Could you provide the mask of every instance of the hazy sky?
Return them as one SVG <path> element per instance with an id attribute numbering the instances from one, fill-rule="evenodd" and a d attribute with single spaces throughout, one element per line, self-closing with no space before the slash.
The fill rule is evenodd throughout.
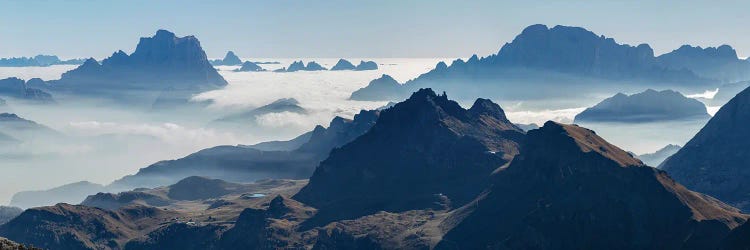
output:
<path id="1" fill-rule="evenodd" d="M 62 57 L 104 57 L 119 49 L 132 52 L 139 37 L 153 35 L 159 27 L 170 30 L 181 36 L 196 35 L 210 57 L 221 57 L 228 50 L 234 50 L 242 57 L 465 57 L 473 54 L 486 55 L 497 52 L 502 44 L 511 40 L 526 26 L 537 23 L 553 26 L 559 24 L 582 27 L 629 44 L 649 43 L 659 55 L 685 44 L 708 46 L 731 44 L 741 56 L 750 56 L 750 36 L 747 29 L 750 1 L 534 1 L 409 1 L 405 0 L 355 1 L 318 1 L 310 0 L 288 1 L 166 1 L 144 0 L 113 1 L 51 0 L 42 1 L 0 0 L 0 57 L 33 55 L 41 53 L 58 55 Z"/>

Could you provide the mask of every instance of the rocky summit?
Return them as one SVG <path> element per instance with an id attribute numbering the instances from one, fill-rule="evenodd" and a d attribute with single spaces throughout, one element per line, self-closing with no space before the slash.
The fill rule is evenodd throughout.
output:
<path id="1" fill-rule="evenodd" d="M 65 90 L 78 93 L 95 92 L 103 90 L 163 90 L 172 88 L 178 90 L 213 89 L 227 85 L 223 77 L 211 66 L 197 38 L 193 36 L 177 37 L 174 33 L 164 30 L 158 30 L 154 36 L 141 38 L 134 52 L 129 55 L 122 51 L 116 52 L 100 63 L 93 59 L 89 59 L 76 69 L 64 73 L 61 78 L 50 82 L 50 88 L 58 90 Z"/>
<path id="2" fill-rule="evenodd" d="M 319 209 L 318 215 L 310 221 L 311 225 L 341 219 L 350 219 L 383 210 L 397 212 L 415 209 L 440 208 L 460 206 L 470 201 L 486 187 L 491 173 L 509 161 L 518 151 L 524 132 L 508 121 L 500 107 L 488 100 L 478 99 L 470 109 L 464 109 L 445 95 L 438 95 L 430 89 L 421 89 L 413 94 L 409 99 L 383 111 L 375 124 L 369 131 L 348 144 L 331 152 L 330 156 L 319 165 L 310 179 L 310 183 L 293 198 Z"/>
<path id="3" fill-rule="evenodd" d="M 443 221 L 442 228 L 449 228 L 437 249 L 686 249 L 712 249 L 734 228 L 746 220 L 747 216 L 735 209 L 713 198 L 687 189 L 670 178 L 666 172 L 646 166 L 626 152 L 608 143 L 592 131 L 578 126 L 547 122 L 542 128 L 530 131 L 523 148 L 509 166 L 497 173 L 488 192 L 456 211 Z"/>

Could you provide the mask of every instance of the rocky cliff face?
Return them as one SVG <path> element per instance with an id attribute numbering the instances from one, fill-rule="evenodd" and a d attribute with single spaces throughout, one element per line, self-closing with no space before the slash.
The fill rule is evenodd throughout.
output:
<path id="1" fill-rule="evenodd" d="M 517 153 L 523 132 L 507 120 L 501 108 L 488 100 L 478 99 L 470 109 L 464 109 L 444 95 L 436 95 L 431 89 L 422 89 L 403 102 L 383 111 L 375 124 L 368 132 L 341 148 L 333 150 L 329 157 L 318 166 L 308 184 L 294 198 L 321 210 L 311 223 L 353 218 L 383 210 L 388 211 L 403 211 L 413 209 L 460 206 L 477 196 L 488 182 L 490 173 L 504 164 Z"/>
<path id="2" fill-rule="evenodd" d="M 750 176 L 750 129 L 747 125 L 750 121 L 750 89 L 745 89 L 721 108 L 714 116 L 681 150 L 662 163 L 661 168 L 668 172 L 673 178 L 692 190 L 705 193 L 746 211 L 750 208 L 750 184 L 746 181 Z"/>
<path id="3" fill-rule="evenodd" d="M 705 249 L 715 247 L 730 230 L 746 220 L 747 215 L 710 197 L 690 191 L 670 178 L 665 172 L 646 166 L 626 152 L 606 142 L 592 131 L 577 126 L 547 122 L 541 129 L 529 131 L 525 145 L 510 165 L 497 173 L 488 192 L 455 212 L 443 222 L 443 228 L 450 228 L 437 248 L 479 249 L 484 248 L 517 249 Z"/>
<path id="4" fill-rule="evenodd" d="M 120 50 L 100 63 L 90 58 L 77 68 L 63 74 L 60 80 L 51 81 L 50 88 L 83 93 L 105 90 L 163 90 L 172 88 L 178 90 L 212 89 L 224 86 L 227 83 L 210 64 L 198 40 L 194 36 L 178 37 L 173 33 L 165 30 L 158 30 L 154 36 L 141 38 L 134 52 L 129 55 Z"/>

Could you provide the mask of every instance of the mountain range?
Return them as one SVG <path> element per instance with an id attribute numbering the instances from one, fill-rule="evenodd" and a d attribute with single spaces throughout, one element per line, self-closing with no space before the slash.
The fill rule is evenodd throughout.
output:
<path id="1" fill-rule="evenodd" d="M 657 57 L 647 43 L 634 46 L 617 43 L 614 39 L 599 35 L 580 27 L 532 25 L 523 30 L 513 41 L 502 46 L 498 53 L 485 57 L 472 56 L 467 60 L 457 59 L 449 65 L 443 62 L 438 63 L 434 69 L 402 84 L 387 88 L 371 84 L 352 95 L 352 100 L 401 100 L 419 88 L 430 87 L 453 93 L 459 99 L 466 99 L 486 93 L 493 93 L 493 98 L 522 100 L 577 96 L 582 92 L 608 92 L 649 88 L 671 88 L 684 91 L 700 91 L 717 87 L 728 79 L 741 79 L 740 73 L 718 73 L 711 75 L 704 72 L 716 72 L 712 68 L 719 67 L 736 68 L 722 64 L 702 63 L 706 57 L 714 58 L 718 61 L 729 61 L 726 65 L 745 65 L 748 61 L 737 59 L 723 59 L 731 48 L 723 46 L 718 49 L 701 49 L 700 56 L 694 55 L 686 49 L 679 50 Z M 734 71 L 727 68 L 727 72 L 744 72 L 750 74 L 750 69 L 743 66 Z"/>
<path id="2" fill-rule="evenodd" d="M 470 109 L 464 109 L 455 102 L 428 89 L 421 89 L 406 100 L 380 112 L 366 131 L 331 151 L 317 167 L 309 180 L 269 180 L 235 183 L 203 177 L 189 176 L 173 184 L 152 188 L 142 188 L 115 194 L 100 193 L 88 197 L 83 205 L 59 205 L 29 209 L 0 227 L 0 235 L 14 241 L 50 249 L 236 249 L 300 248 L 313 249 L 601 249 L 711 249 L 721 246 L 742 246 L 748 215 L 707 195 L 691 191 L 669 177 L 667 172 L 647 166 L 630 154 L 607 142 L 592 131 L 582 127 L 551 122 L 525 133 L 508 121 L 502 108 L 486 99 L 477 99 Z"/>
<path id="3" fill-rule="evenodd" d="M 60 60 L 57 56 L 51 55 L 39 55 L 32 57 L 22 57 L 4 58 L 0 58 L 0 67 L 43 67 L 55 65 L 79 65 L 83 63 L 86 59 L 78 59 Z"/>

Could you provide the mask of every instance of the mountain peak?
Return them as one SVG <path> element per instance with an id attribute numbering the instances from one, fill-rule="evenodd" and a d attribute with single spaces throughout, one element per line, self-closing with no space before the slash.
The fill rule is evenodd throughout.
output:
<path id="1" fill-rule="evenodd" d="M 529 138 L 545 138 L 540 141 L 550 141 L 556 138 L 570 138 L 578 147 L 581 151 L 586 153 L 593 152 L 601 155 L 615 162 L 622 167 L 635 166 L 643 166 L 643 163 L 625 151 L 609 143 L 597 135 L 594 131 L 575 125 L 568 125 L 559 123 L 552 121 L 547 121 L 541 129 L 529 131 Z"/>

